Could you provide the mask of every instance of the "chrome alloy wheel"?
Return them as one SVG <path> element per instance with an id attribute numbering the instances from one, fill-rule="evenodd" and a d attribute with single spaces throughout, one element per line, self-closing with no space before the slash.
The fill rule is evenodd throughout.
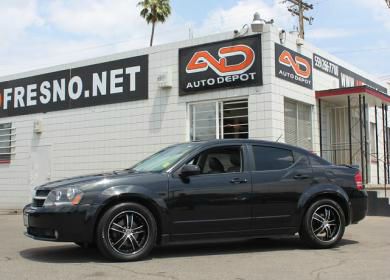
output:
<path id="1" fill-rule="evenodd" d="M 111 221 L 108 228 L 108 237 L 110 245 L 116 252 L 127 255 L 132 254 L 136 254 L 142 250 L 145 246 L 148 240 L 149 236 L 149 226 L 147 222 L 145 217 L 139 213 L 134 211 L 123 211 L 114 217 Z"/>
<path id="2" fill-rule="evenodd" d="M 311 220 L 311 228 L 314 235 L 317 239 L 323 242 L 331 242 L 336 239 L 340 231 L 341 227 L 341 221 L 339 213 L 333 206 L 326 204 L 327 205 L 322 205 L 317 208 L 313 213 Z"/>

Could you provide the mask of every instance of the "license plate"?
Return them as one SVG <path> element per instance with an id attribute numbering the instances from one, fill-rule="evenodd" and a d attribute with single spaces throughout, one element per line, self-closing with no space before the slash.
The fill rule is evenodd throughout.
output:
<path id="1" fill-rule="evenodd" d="M 24 226 L 27 227 L 29 227 L 29 218 L 28 214 L 24 214 L 23 217 Z"/>

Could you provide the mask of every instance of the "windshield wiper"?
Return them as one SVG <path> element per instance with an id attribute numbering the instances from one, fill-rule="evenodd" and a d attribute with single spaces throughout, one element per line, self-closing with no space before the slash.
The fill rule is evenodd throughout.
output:
<path id="1" fill-rule="evenodd" d="M 137 171 L 132 168 L 129 168 L 122 170 L 129 173 L 139 173 L 139 171 Z"/>

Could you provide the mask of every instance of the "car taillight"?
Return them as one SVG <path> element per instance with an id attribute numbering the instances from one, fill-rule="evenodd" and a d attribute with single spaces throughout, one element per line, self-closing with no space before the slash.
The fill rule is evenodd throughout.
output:
<path id="1" fill-rule="evenodd" d="M 355 183 L 357 190 L 363 190 L 364 188 L 363 183 L 362 176 L 360 171 L 358 171 L 355 175 L 354 177 Z"/>

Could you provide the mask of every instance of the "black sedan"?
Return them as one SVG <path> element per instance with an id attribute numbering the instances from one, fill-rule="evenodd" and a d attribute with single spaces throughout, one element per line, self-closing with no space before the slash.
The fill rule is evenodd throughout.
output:
<path id="1" fill-rule="evenodd" d="M 255 238 L 265 236 L 292 235 L 298 234 L 310 246 L 316 248 L 328 248 L 336 245 L 342 237 L 346 226 L 359 221 L 365 217 L 367 209 L 367 197 L 359 170 L 350 166 L 336 166 L 305 150 L 280 143 L 252 140 L 217 140 L 213 141 L 178 144 L 164 149 L 129 169 L 56 181 L 37 187 L 32 202 L 23 209 L 27 237 L 48 241 L 74 242 L 82 246 L 96 245 L 105 256 L 120 261 L 138 260 L 146 256 L 156 244 L 238 238 Z"/>

